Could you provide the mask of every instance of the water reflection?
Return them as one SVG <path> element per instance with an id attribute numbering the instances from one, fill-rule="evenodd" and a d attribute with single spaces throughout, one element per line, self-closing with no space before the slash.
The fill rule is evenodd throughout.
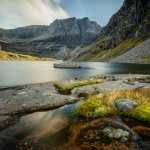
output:
<path id="1" fill-rule="evenodd" d="M 81 144 L 79 143 L 84 141 L 87 139 L 79 140 L 83 138 L 84 138 L 87 131 L 95 130 L 96 131 L 100 131 L 100 128 L 104 129 L 103 124 L 104 123 L 99 123 L 102 125 L 100 126 L 95 126 L 90 124 L 96 122 L 102 119 L 93 120 L 95 119 L 87 120 L 83 119 L 85 118 L 78 118 L 76 117 L 72 118 L 71 112 L 74 110 L 77 104 L 71 104 L 59 108 L 54 110 L 45 111 L 37 112 L 23 116 L 21 118 L 19 122 L 15 124 L 10 126 L 4 130 L 0 132 L 0 149 L 6 150 L 11 149 L 11 150 L 32 148 L 34 150 L 39 150 L 44 149 L 43 146 L 47 149 L 54 147 L 57 149 L 57 147 L 67 146 L 71 146 L 69 145 L 64 145 L 70 142 L 70 143 L 74 142 L 75 138 L 78 142 L 75 144 Z M 144 123 L 131 119 L 127 118 L 121 118 L 118 116 L 113 116 L 112 119 L 120 122 L 129 125 L 129 127 L 140 126 L 145 126 L 150 127 Z M 110 144 L 111 140 L 109 140 L 106 138 L 101 138 L 101 140 L 95 140 L 101 143 Z M 75 135 L 77 134 L 78 136 Z"/>
<path id="2" fill-rule="evenodd" d="M 150 74 L 150 65 L 132 64 L 116 64 L 112 63 L 92 62 L 80 62 L 80 63 L 82 67 L 81 69 L 59 69 L 53 68 L 53 64 L 55 63 L 59 63 L 61 62 L 35 61 L 37 62 L 31 61 L 19 61 L 21 62 L 15 61 L 0 61 L 0 87 L 22 85 L 35 83 L 39 83 L 51 81 L 59 81 L 63 80 L 74 79 L 74 77 L 79 76 L 83 78 L 87 79 L 92 76 L 98 75 L 109 74 L 115 74 L 122 73 L 120 74 L 129 73 L 135 73 Z"/>

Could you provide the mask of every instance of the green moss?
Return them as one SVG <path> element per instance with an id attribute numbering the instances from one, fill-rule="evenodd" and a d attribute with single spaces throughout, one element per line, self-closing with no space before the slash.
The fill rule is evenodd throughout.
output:
<path id="1" fill-rule="evenodd" d="M 131 17 L 131 13 L 129 16 L 126 17 L 130 18 Z"/>
<path id="2" fill-rule="evenodd" d="M 132 38 L 134 39 L 127 40 L 123 42 L 116 47 L 110 51 L 109 50 L 106 54 L 99 58 L 99 61 L 102 61 L 109 58 L 115 58 L 121 54 L 122 54 L 128 51 L 138 45 L 142 43 L 143 41 L 140 40 L 140 38 Z"/>
<path id="3" fill-rule="evenodd" d="M 142 29 L 143 27 L 144 26 L 140 27 L 139 26 L 132 32 L 136 32 Z"/>
<path id="4" fill-rule="evenodd" d="M 135 24 L 131 24 L 127 25 L 125 28 L 124 26 L 124 30 L 134 29 L 133 28 L 137 25 Z"/>
<path id="5" fill-rule="evenodd" d="M 91 54 L 89 51 L 88 54 L 84 55 L 77 59 L 75 60 L 78 61 L 102 61 L 108 59 L 108 60 L 114 58 L 115 58 L 120 55 L 128 51 L 138 45 L 142 43 L 143 41 L 142 42 L 141 38 L 132 38 L 134 39 L 127 40 L 123 42 L 113 49 L 108 51 L 109 50 L 103 50 L 101 49 L 99 53 L 100 54 Z M 106 40 L 111 39 L 111 37 L 109 36 L 107 37 L 105 37 L 96 43 L 91 48 L 90 46 L 90 51 L 92 48 L 93 50 L 95 46 L 96 48 L 96 44 L 97 45 L 101 44 L 99 45 L 108 44 L 106 43 L 102 43 Z M 131 24 L 130 27 L 135 25 L 133 24 Z"/>
<path id="6" fill-rule="evenodd" d="M 104 79 L 100 79 L 98 80 L 89 80 L 85 82 L 80 82 L 75 84 L 75 85 L 67 87 L 65 86 L 59 86 L 58 84 L 54 82 L 54 84 L 53 85 L 59 89 L 62 90 L 70 90 L 76 87 L 82 86 L 85 85 L 96 84 L 101 83 L 106 81 Z"/>
<path id="7" fill-rule="evenodd" d="M 98 87 L 94 86 L 95 91 L 97 91 Z"/>
<path id="8" fill-rule="evenodd" d="M 98 40 L 98 42 L 96 42 L 94 46 L 99 45 L 104 45 L 108 43 L 108 41 L 113 37 L 111 36 L 107 36 L 103 37 L 103 38 Z"/>
<path id="9" fill-rule="evenodd" d="M 99 58 L 100 58 L 108 52 L 108 50 L 103 50 L 105 51 L 100 51 L 100 53 L 95 56 L 95 57 L 91 59 L 91 61 L 95 60 L 96 61 L 97 60 L 98 62 Z"/>
<path id="10" fill-rule="evenodd" d="M 150 21 L 146 23 L 147 25 L 150 24 Z"/>
<path id="11" fill-rule="evenodd" d="M 102 97 L 98 97 L 92 96 L 88 98 L 85 102 L 81 103 L 79 107 L 77 109 L 76 107 L 75 114 L 78 116 L 83 116 L 87 118 L 89 118 L 93 116 L 97 117 L 101 117 L 109 115 L 117 115 L 115 114 L 127 116 L 138 119 L 138 120 L 145 121 L 150 123 L 150 93 L 149 91 L 150 89 L 141 89 L 139 90 L 131 90 L 121 91 L 113 90 L 109 92 L 104 93 Z M 124 112 L 120 112 L 115 108 L 114 103 L 117 99 L 123 99 L 123 98 L 132 100 L 133 101 L 141 104 L 143 104 L 133 109 L 131 113 Z"/>
<path id="12" fill-rule="evenodd" d="M 150 34 L 148 33 L 144 35 L 142 36 L 144 37 L 148 37 Z"/>
<path id="13" fill-rule="evenodd" d="M 145 121 L 149 123 L 150 123 L 150 103 L 146 105 L 147 106 L 143 105 L 138 107 L 130 113 L 125 112 L 127 113 L 121 113 L 121 115 L 122 115 L 130 117 L 135 118 L 141 121 Z"/>
<path id="14" fill-rule="evenodd" d="M 90 98 L 81 104 L 80 105 L 75 111 L 75 115 L 79 116 L 83 116 L 87 118 L 93 117 L 92 116 L 92 115 L 95 109 L 99 107 L 102 107 L 103 105 L 102 100 L 101 102 L 101 98 L 99 98 L 93 97 L 95 98 Z"/>
<path id="15" fill-rule="evenodd" d="M 86 52 L 88 53 L 82 56 L 75 60 L 78 61 L 91 61 L 92 58 L 96 56 L 96 54 L 92 54 L 89 50 L 89 52 Z"/>
<path id="16" fill-rule="evenodd" d="M 114 106 L 113 104 L 109 105 L 110 104 L 105 104 L 104 100 L 106 97 L 105 93 L 102 97 L 97 97 L 93 96 L 92 98 L 92 96 L 88 98 L 85 102 L 81 103 L 80 106 L 75 109 L 75 115 L 80 116 L 86 117 L 87 118 L 91 118 L 92 116 L 95 117 L 103 117 L 109 115 L 113 115 L 114 113 L 114 115 L 118 113 L 118 111 Z"/>

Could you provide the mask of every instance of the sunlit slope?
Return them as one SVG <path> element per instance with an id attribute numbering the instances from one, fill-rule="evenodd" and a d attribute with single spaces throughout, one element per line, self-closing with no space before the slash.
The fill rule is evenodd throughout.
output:
<path id="1" fill-rule="evenodd" d="M 99 50 L 99 52 L 98 53 L 94 53 L 94 50 L 96 50 L 96 46 L 94 46 L 98 44 L 96 43 L 90 47 L 84 52 L 83 51 L 83 55 L 79 57 L 80 56 L 75 56 L 71 59 L 69 60 L 82 61 L 89 61 L 100 62 L 98 61 L 106 62 L 111 60 L 121 55 L 135 47 L 142 43 L 144 41 L 140 38 L 131 38 L 133 39 L 123 41 L 123 42 L 114 48 L 115 49 L 109 50 Z M 101 42 L 105 42 L 103 41 L 104 39 L 100 40 L 102 41 L 98 41 L 99 43 Z M 108 40 L 108 37 L 107 38 Z"/>
<path id="2" fill-rule="evenodd" d="M 57 60 L 50 58 L 41 58 L 41 59 L 37 57 L 35 57 L 28 55 L 18 54 L 10 52 L 7 52 L 0 50 L 0 60 L 6 60 L 21 61 L 57 61 Z"/>

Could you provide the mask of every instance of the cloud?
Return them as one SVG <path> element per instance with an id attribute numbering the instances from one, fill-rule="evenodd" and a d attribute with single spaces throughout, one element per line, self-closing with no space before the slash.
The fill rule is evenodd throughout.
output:
<path id="1" fill-rule="evenodd" d="M 8 29 L 9 28 L 13 28 L 30 25 L 48 25 L 56 19 L 62 19 L 67 18 L 69 17 L 67 13 L 60 7 L 62 0 L 0 0 L 0 28 Z"/>

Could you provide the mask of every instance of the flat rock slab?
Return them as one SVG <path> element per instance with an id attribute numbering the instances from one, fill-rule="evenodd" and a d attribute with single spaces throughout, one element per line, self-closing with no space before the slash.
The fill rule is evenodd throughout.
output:
<path id="1" fill-rule="evenodd" d="M 76 98 L 72 96 L 65 95 L 61 95 L 58 93 L 53 85 L 53 83 L 49 83 L 47 84 L 37 84 L 33 85 L 21 86 L 15 88 L 11 88 L 6 90 L 0 91 L 0 115 L 10 115 L 20 113 L 30 112 L 39 110 L 44 109 L 52 108 L 75 102 L 77 101 L 77 98 Z"/>
<path id="2" fill-rule="evenodd" d="M 137 81 L 132 83 L 125 82 L 121 80 L 117 81 L 113 81 L 105 82 L 97 84 L 94 84 L 94 86 L 95 86 L 99 89 L 96 89 L 100 92 L 104 92 L 113 90 L 117 89 L 115 90 L 129 90 L 143 88 L 149 85 L 150 85 L 150 84 L 146 83 L 141 83 Z"/>
<path id="3" fill-rule="evenodd" d="M 141 105 L 142 104 L 137 103 L 127 99 L 120 99 L 116 101 L 115 102 L 114 104 L 117 109 L 122 112 L 129 112 L 130 113 L 134 107 Z"/>
<path id="4" fill-rule="evenodd" d="M 94 85 L 84 85 L 86 86 L 77 87 L 72 90 L 71 93 L 72 96 L 79 97 L 79 96 L 82 97 L 82 96 L 85 97 L 87 95 L 92 94 L 96 94 L 97 92 L 94 87 Z"/>
<path id="5" fill-rule="evenodd" d="M 137 80 L 141 79 L 141 80 L 149 78 L 150 80 L 150 75 L 146 75 L 132 74 L 115 74 L 111 75 L 113 74 L 109 74 L 107 75 L 102 75 L 91 77 L 89 78 L 92 79 L 90 78 L 94 79 L 103 78 L 107 80 L 108 78 L 108 81 L 111 80 L 113 81 L 113 79 L 120 80 L 135 79 L 136 80 L 137 78 Z"/>
<path id="6" fill-rule="evenodd" d="M 68 87 L 73 86 L 81 81 L 71 80 L 70 80 L 68 81 L 56 82 L 57 85 L 60 86 Z"/>
<path id="7" fill-rule="evenodd" d="M 137 81 L 133 83 L 123 82 L 125 81 L 120 80 L 118 81 L 112 81 L 106 82 L 95 84 L 90 85 L 86 85 L 79 87 L 74 88 L 71 92 L 72 94 L 70 95 L 75 96 L 77 96 L 83 94 L 96 94 L 96 92 L 100 92 L 101 93 L 113 90 L 129 90 L 143 88 L 148 88 L 150 85 L 150 83 L 141 83 Z M 97 90 L 95 90 L 95 87 L 97 87 Z"/>

